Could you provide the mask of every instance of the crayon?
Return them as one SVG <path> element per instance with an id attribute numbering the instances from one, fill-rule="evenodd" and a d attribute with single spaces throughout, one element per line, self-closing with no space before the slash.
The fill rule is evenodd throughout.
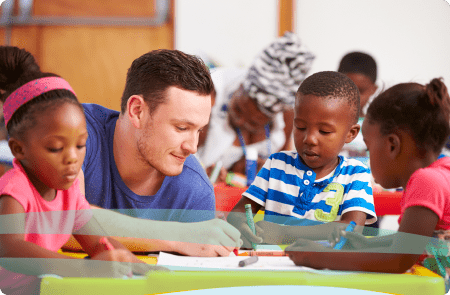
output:
<path id="1" fill-rule="evenodd" d="M 339 241 L 334 247 L 334 249 L 342 249 L 342 248 L 345 244 L 347 240 L 348 239 L 342 236 L 341 236 Z M 351 221 L 349 225 L 346 227 L 345 231 L 348 232 L 352 232 L 354 229 L 356 225 L 357 224 L 353 221 Z"/>
<path id="2" fill-rule="evenodd" d="M 239 267 L 242 267 L 247 266 L 251 264 L 256 263 L 258 260 L 258 256 L 253 256 L 251 257 L 250 257 L 241 261 L 239 261 Z"/>
<path id="3" fill-rule="evenodd" d="M 252 214 L 251 204 L 246 204 L 245 206 L 247 222 L 249 226 L 252 231 L 253 234 L 256 235 L 256 230 L 253 218 L 253 212 Z M 252 242 L 252 248 L 255 249 L 256 249 L 257 246 L 258 245 Z"/>
<path id="4" fill-rule="evenodd" d="M 284 251 L 272 251 L 269 250 L 265 251 L 246 251 L 239 254 L 236 256 L 270 256 L 275 257 L 288 256 L 288 254 Z"/>

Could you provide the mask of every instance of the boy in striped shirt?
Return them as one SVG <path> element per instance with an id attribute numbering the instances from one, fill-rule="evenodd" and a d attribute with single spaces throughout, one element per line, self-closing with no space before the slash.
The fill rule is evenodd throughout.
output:
<path id="1" fill-rule="evenodd" d="M 250 242 L 272 244 L 288 244 L 301 237 L 316 240 L 325 240 L 334 231 L 346 226 L 351 221 L 355 221 L 361 231 L 363 225 L 374 223 L 377 218 L 374 209 L 370 169 L 359 161 L 354 159 L 348 159 L 338 155 L 344 144 L 352 141 L 358 134 L 360 127 L 357 123 L 360 111 L 360 96 L 356 85 L 345 75 L 337 72 L 327 71 L 314 74 L 304 80 L 297 91 L 294 110 L 294 140 L 296 151 L 284 151 L 272 154 L 259 172 L 255 180 L 228 216 L 228 221 L 240 230 L 244 243 L 243 247 L 248 247 Z M 251 204 L 254 215 L 261 209 L 265 211 L 264 220 L 256 223 L 257 236 L 252 233 L 245 219 L 245 204 Z"/>

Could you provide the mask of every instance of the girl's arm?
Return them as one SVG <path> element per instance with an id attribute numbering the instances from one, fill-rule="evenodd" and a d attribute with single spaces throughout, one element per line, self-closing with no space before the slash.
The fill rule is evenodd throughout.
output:
<path id="1" fill-rule="evenodd" d="M 110 250 L 120 250 L 122 251 L 121 255 L 128 257 L 127 260 L 134 263 L 144 263 L 119 242 L 111 238 L 107 238 L 109 242 L 113 247 L 113 249 L 108 249 L 106 245 L 100 243 L 101 238 L 106 235 L 105 233 L 99 224 L 93 215 L 90 220 L 79 230 L 73 234 L 73 236 L 81 246 L 86 253 L 93 259 L 108 260 L 108 254 L 112 253 L 101 253 L 104 252 L 110 252 Z"/>
<path id="2" fill-rule="evenodd" d="M 0 266 L 10 271 L 30 275 L 55 274 L 62 276 L 82 277 L 97 276 L 108 276 L 121 277 L 130 271 L 130 265 L 113 262 L 108 262 L 104 261 L 98 262 L 77 259 L 51 251 L 28 241 L 25 241 L 25 220 L 26 214 L 21 204 L 15 199 L 7 195 L 2 195 L 0 198 L 0 217 L 2 226 L 0 233 Z M 126 262 L 130 262 L 119 253 L 109 253 L 109 256 L 103 260 L 113 260 Z"/>
<path id="3" fill-rule="evenodd" d="M 2 195 L 0 198 L 0 215 L 2 219 L 2 230 L 0 236 L 0 257 L 21 257 L 50 258 L 57 258 L 64 259 L 69 257 L 49 250 L 30 242 L 25 241 L 25 220 L 26 214 L 21 204 L 15 199 L 7 195 Z"/>
<path id="4" fill-rule="evenodd" d="M 354 250 L 342 251 L 321 247 L 315 243 L 305 240 L 300 240 L 286 249 L 289 253 L 289 255 L 296 265 L 308 266 L 319 269 L 327 268 L 337 270 L 372 271 L 372 272 L 403 273 L 415 264 L 425 248 L 431 237 L 439 219 L 437 215 L 430 209 L 420 206 L 413 206 L 406 209 L 402 219 L 398 233 L 389 236 L 392 241 L 391 245 L 386 247 L 370 248 Z M 350 242 L 350 235 L 347 242 Z M 382 237 L 384 240 L 388 237 Z"/>

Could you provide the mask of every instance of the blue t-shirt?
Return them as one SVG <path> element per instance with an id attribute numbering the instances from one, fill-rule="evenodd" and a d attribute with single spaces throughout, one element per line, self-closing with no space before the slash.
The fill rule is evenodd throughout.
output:
<path id="1" fill-rule="evenodd" d="M 121 178 L 114 160 L 113 147 L 113 139 L 116 123 L 120 113 L 94 104 L 83 104 L 87 122 L 88 138 L 86 145 L 86 155 L 82 167 L 85 177 L 86 198 L 89 203 L 107 209 L 116 209 L 120 212 L 135 217 L 157 220 L 188 222 L 209 220 L 214 218 L 215 206 L 214 190 L 204 170 L 194 156 L 189 156 L 186 160 L 181 174 L 174 176 L 166 176 L 161 187 L 154 196 L 143 196 L 133 193 L 125 184 Z"/>

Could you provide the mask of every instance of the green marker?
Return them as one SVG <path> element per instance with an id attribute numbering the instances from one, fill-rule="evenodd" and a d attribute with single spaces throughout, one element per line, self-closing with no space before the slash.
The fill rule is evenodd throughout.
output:
<path id="1" fill-rule="evenodd" d="M 253 217 L 252 209 L 251 208 L 251 204 L 246 204 L 245 206 L 247 222 L 253 234 L 256 235 L 256 231 L 254 222 Z M 256 244 L 252 242 L 252 247 L 255 251 L 256 250 L 257 244 Z"/>

